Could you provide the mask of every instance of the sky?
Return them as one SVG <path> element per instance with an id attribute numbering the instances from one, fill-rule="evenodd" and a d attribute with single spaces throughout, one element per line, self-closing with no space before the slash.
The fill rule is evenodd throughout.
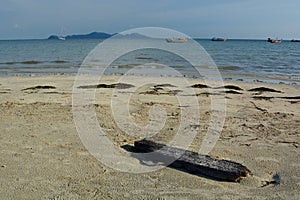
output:
<path id="1" fill-rule="evenodd" d="M 288 39 L 300 39 L 300 0 L 184 0 L 91 0 L 1 0 L 0 7 L 0 40 L 11 39 L 43 39 L 53 34 L 57 35 L 84 34 L 95 31 L 99 32 L 116 33 L 135 28 L 148 27 L 160 27 L 172 29 L 197 38 L 209 38 L 214 37 L 263 39 L 270 37 Z"/>

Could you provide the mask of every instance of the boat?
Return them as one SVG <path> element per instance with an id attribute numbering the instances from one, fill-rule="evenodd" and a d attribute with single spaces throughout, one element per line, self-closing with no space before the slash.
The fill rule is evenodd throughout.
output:
<path id="1" fill-rule="evenodd" d="M 213 37 L 211 40 L 211 41 L 224 42 L 228 39 L 224 38 L 221 38 Z"/>
<path id="2" fill-rule="evenodd" d="M 58 40 L 62 40 L 62 41 L 66 40 L 66 37 L 63 36 L 64 28 L 65 27 L 61 27 L 61 32 L 59 36 L 58 35 Z"/>
<path id="3" fill-rule="evenodd" d="M 282 39 L 278 40 L 280 39 L 274 39 L 268 38 L 267 42 L 272 43 L 277 43 L 277 44 L 282 42 Z"/>
<path id="4" fill-rule="evenodd" d="M 300 40 L 298 40 L 292 39 L 291 42 L 300 42 Z"/>
<path id="5" fill-rule="evenodd" d="M 60 40 L 64 40 L 62 41 L 66 40 L 66 38 L 62 36 L 59 36 L 58 39 Z"/>
<path id="6" fill-rule="evenodd" d="M 188 41 L 188 39 L 186 38 L 175 38 L 177 39 L 173 38 L 171 39 L 167 39 L 165 40 L 169 43 L 184 43 Z"/>

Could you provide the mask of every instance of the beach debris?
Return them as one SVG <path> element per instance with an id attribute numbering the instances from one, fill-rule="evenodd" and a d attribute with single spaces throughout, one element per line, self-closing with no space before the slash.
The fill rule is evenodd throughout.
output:
<path id="1" fill-rule="evenodd" d="M 45 89 L 56 89 L 56 87 L 55 86 L 43 85 L 37 85 L 39 86 L 35 86 L 23 89 L 22 91 L 29 90 Z"/>
<path id="2" fill-rule="evenodd" d="M 233 94 L 243 94 L 243 93 L 233 90 L 224 90 L 226 91 L 222 91 L 219 93 Z"/>
<path id="3" fill-rule="evenodd" d="M 43 94 L 61 94 L 62 95 L 71 94 L 73 93 L 64 92 L 50 91 L 48 92 L 43 92 Z"/>
<path id="4" fill-rule="evenodd" d="M 213 92 L 209 93 L 211 92 L 203 92 L 195 95 L 198 96 L 206 96 L 207 97 L 211 95 L 223 95 L 221 93 Z"/>
<path id="5" fill-rule="evenodd" d="M 300 103 L 300 101 L 288 101 L 292 104 L 295 104 Z"/>
<path id="6" fill-rule="evenodd" d="M 276 143 L 289 144 L 290 144 L 297 148 L 299 147 L 299 143 L 295 141 L 276 141 Z"/>
<path id="7" fill-rule="evenodd" d="M 226 85 L 224 86 L 216 87 L 213 89 L 227 89 L 234 90 L 243 91 L 243 89 L 238 86 L 232 85 Z"/>
<path id="8" fill-rule="evenodd" d="M 196 88 L 212 88 L 210 86 L 203 84 L 196 84 L 189 87 Z"/>
<path id="9" fill-rule="evenodd" d="M 117 83 L 115 84 L 102 84 L 92 85 L 80 86 L 77 88 L 82 89 L 90 89 L 105 88 L 111 88 L 122 89 L 126 89 L 131 88 L 136 86 L 130 84 L 124 83 Z"/>
<path id="10" fill-rule="evenodd" d="M 247 91 L 256 92 L 272 92 L 277 93 L 281 93 L 283 92 L 274 89 L 263 87 L 260 87 L 256 88 L 250 89 Z"/>
<path id="11" fill-rule="evenodd" d="M 293 97 L 278 97 L 282 99 L 295 100 L 300 100 L 300 96 L 295 96 Z"/>
<path id="12" fill-rule="evenodd" d="M 171 84 L 160 84 L 158 85 L 153 86 L 156 87 L 178 87 Z"/>
<path id="13" fill-rule="evenodd" d="M 176 96 L 179 92 L 182 92 L 182 90 L 172 90 L 166 91 L 162 90 L 161 92 L 157 90 L 150 90 L 148 91 L 147 91 L 139 93 L 139 94 L 150 95 L 172 95 Z"/>
<path id="14" fill-rule="evenodd" d="M 275 173 L 272 177 L 272 180 L 268 181 L 263 181 L 263 185 L 260 187 L 265 187 L 272 184 L 272 185 L 277 186 L 281 184 L 281 178 L 279 173 Z"/>
<path id="15" fill-rule="evenodd" d="M 233 182 L 238 182 L 242 178 L 252 174 L 250 170 L 247 167 L 235 162 L 227 160 L 216 159 L 211 157 L 207 155 L 203 155 L 190 151 L 174 147 L 170 147 L 163 144 L 158 143 L 148 140 L 144 139 L 139 141 L 135 141 L 133 148 L 135 152 L 139 152 L 139 154 L 135 154 L 137 159 L 144 163 L 150 162 L 155 163 L 167 163 L 171 160 L 175 161 L 167 167 L 169 167 L 190 173 L 192 174 L 208 176 L 216 180 L 219 180 Z M 179 159 L 177 155 L 181 155 Z M 151 154 L 145 154 L 151 152 Z"/>
<path id="16" fill-rule="evenodd" d="M 173 86 L 169 84 L 166 84 L 162 85 L 156 85 L 150 88 L 151 89 L 143 92 L 138 93 L 141 94 L 147 95 L 145 94 L 152 95 L 172 95 L 176 96 L 179 93 L 184 91 L 180 90 L 171 90 L 167 88 L 162 88 L 165 87 L 175 87 L 177 86 Z"/>
<path id="17" fill-rule="evenodd" d="M 253 96 L 252 98 L 256 99 L 257 100 L 270 100 L 274 98 L 274 97 L 260 96 Z"/>
<path id="18" fill-rule="evenodd" d="M 250 101 L 251 105 L 252 103 L 256 109 L 263 112 L 269 112 L 265 109 L 261 108 L 257 106 L 254 102 Z"/>
<path id="19" fill-rule="evenodd" d="M 294 104 L 300 103 L 300 96 L 297 96 L 293 97 L 281 97 L 279 98 L 283 99 L 292 100 L 287 102 L 291 102 L 289 103 Z"/>
<path id="20" fill-rule="evenodd" d="M 254 96 L 251 98 L 258 100 L 270 100 L 275 98 L 280 99 L 293 100 L 295 101 L 288 101 L 292 104 L 298 103 L 300 102 L 299 99 L 300 101 L 300 96 L 288 97 L 280 97 L 264 96 Z"/>

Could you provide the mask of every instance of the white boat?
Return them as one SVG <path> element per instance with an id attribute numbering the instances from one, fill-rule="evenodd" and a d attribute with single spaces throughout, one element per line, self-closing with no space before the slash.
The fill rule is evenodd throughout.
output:
<path id="1" fill-rule="evenodd" d="M 66 40 L 66 38 L 62 36 L 59 36 L 58 39 L 61 40 Z"/>
<path id="2" fill-rule="evenodd" d="M 61 33 L 58 37 L 59 40 L 64 40 L 62 41 L 66 40 L 66 37 L 63 36 L 64 28 L 65 27 L 61 27 Z"/>

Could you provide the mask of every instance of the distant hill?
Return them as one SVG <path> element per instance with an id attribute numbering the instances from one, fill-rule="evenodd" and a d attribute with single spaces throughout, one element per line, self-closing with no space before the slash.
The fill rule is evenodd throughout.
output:
<path id="1" fill-rule="evenodd" d="M 87 34 L 71 35 L 65 36 L 64 38 L 68 40 L 69 39 L 106 39 L 114 35 L 115 34 L 110 34 L 102 32 L 94 32 Z M 58 40 L 59 38 L 60 37 L 56 35 L 52 35 L 47 38 L 50 40 Z"/>
<path id="2" fill-rule="evenodd" d="M 140 39 L 149 38 L 149 37 L 136 33 L 126 34 L 128 35 L 114 34 L 110 34 L 102 32 L 91 32 L 93 33 L 85 34 L 74 35 L 70 35 L 63 37 L 67 40 L 74 39 L 106 39 L 111 37 L 115 35 L 116 35 L 116 38 L 133 38 Z M 58 40 L 59 38 L 60 37 L 56 35 L 52 35 L 48 37 L 48 40 Z"/>

